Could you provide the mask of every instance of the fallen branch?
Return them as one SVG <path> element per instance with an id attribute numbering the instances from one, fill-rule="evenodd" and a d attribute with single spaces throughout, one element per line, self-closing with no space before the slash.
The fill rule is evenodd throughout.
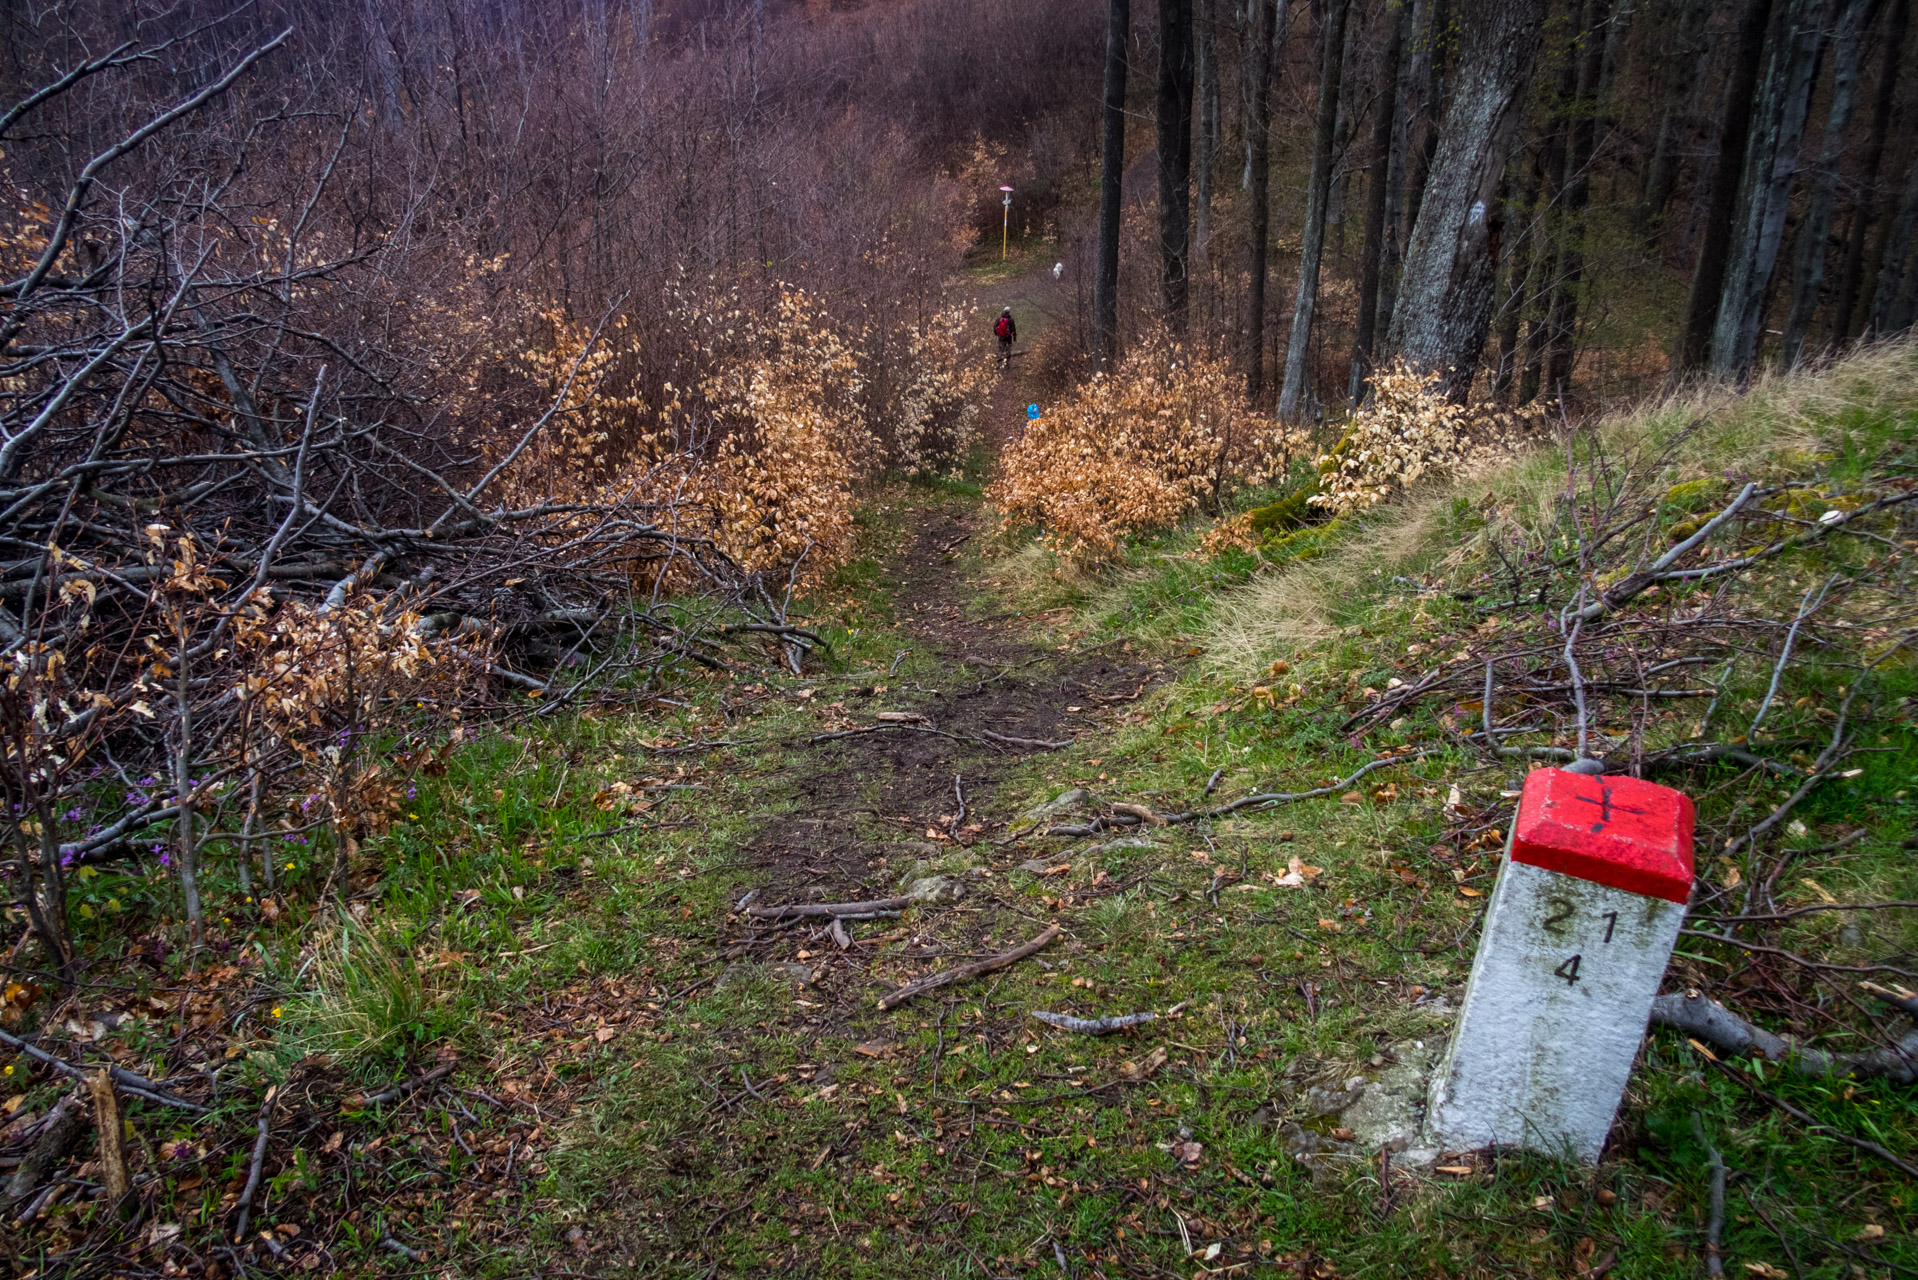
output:
<path id="1" fill-rule="evenodd" d="M 854 917 L 880 912 L 902 910 L 916 901 L 908 896 L 885 899 L 846 903 L 812 904 L 794 904 L 770 906 L 755 906 L 747 909 L 746 914 L 758 919 L 778 919 L 790 917 Z"/>
<path id="2" fill-rule="evenodd" d="M 1069 1015 L 1043 1011 L 1032 1011 L 1030 1016 L 1053 1027 L 1070 1032 L 1094 1035 L 1099 1035 L 1140 1025 L 1156 1020 L 1158 1015 L 1151 1011 L 1092 1019 L 1084 1019 Z"/>
<path id="3" fill-rule="evenodd" d="M 444 1078 L 451 1074 L 457 1064 L 447 1063 L 419 1075 L 400 1081 L 376 1094 L 357 1096 L 350 1109 L 362 1109 L 387 1102 L 426 1085 Z"/>
<path id="4" fill-rule="evenodd" d="M 924 977 L 909 983 L 880 998 L 876 1006 L 884 1012 L 928 991 L 1006 967 L 1041 950 L 1060 935 L 1060 927 L 1055 923 L 1031 941 L 1018 948 L 990 958 Z"/>
<path id="5" fill-rule="evenodd" d="M 238 1217 L 233 1242 L 237 1244 L 244 1240 L 255 1194 L 259 1188 L 270 1131 L 271 1111 L 279 1089 L 275 1086 L 268 1089 L 258 1115 L 256 1140 L 252 1154 L 249 1173 L 237 1205 Z"/>
<path id="6" fill-rule="evenodd" d="M 6 1188 L 7 1195 L 17 1200 L 31 1196 L 64 1157 L 77 1138 L 86 1108 L 76 1093 L 62 1098 L 41 1125 L 38 1138 L 15 1170 Z"/>
<path id="7" fill-rule="evenodd" d="M 1918 1083 L 1918 1025 L 1906 1033 L 1895 1045 L 1860 1053 L 1833 1053 L 1803 1045 L 1794 1038 L 1766 1032 L 1703 994 L 1675 993 L 1658 996 L 1652 1004 L 1650 1025 L 1672 1027 L 1728 1056 L 1752 1055 L 1785 1065 L 1802 1076 L 1880 1079 L 1903 1085 Z"/>
<path id="8" fill-rule="evenodd" d="M 1918 1178 L 1918 1166 L 1906 1161 L 1877 1143 L 1856 1137 L 1843 1131 L 1821 1123 L 1789 1102 L 1757 1086 L 1707 1052 L 1704 1056 L 1715 1069 L 1760 1099 L 1792 1116 L 1812 1130 L 1829 1136 L 1874 1156 L 1913 1178 Z"/>
<path id="9" fill-rule="evenodd" d="M 125 1092 L 154 1103 L 202 1113 L 207 1112 L 207 1108 L 172 1095 L 156 1083 L 116 1066 L 109 1066 L 108 1070 L 115 1085 Z M 34 1059 L 78 1081 L 86 1082 L 89 1072 L 4 1031 L 0 1031 L 0 1044 L 6 1044 Z"/>
<path id="10" fill-rule="evenodd" d="M 1056 741 L 1032 739 L 1004 735 L 988 730 L 981 730 L 979 737 L 989 743 L 1021 749 L 1034 750 L 1058 750 L 1074 745 L 1074 740 L 1070 738 Z"/>
<path id="11" fill-rule="evenodd" d="M 1181 825 L 1226 815 L 1243 809 L 1322 797 L 1342 791 L 1374 771 L 1393 765 L 1413 762 L 1441 754 L 1443 749 L 1429 748 L 1417 752 L 1380 758 L 1369 763 L 1342 779 L 1322 787 L 1296 793 L 1256 793 L 1213 808 L 1183 813 L 1162 815 L 1165 824 Z"/>

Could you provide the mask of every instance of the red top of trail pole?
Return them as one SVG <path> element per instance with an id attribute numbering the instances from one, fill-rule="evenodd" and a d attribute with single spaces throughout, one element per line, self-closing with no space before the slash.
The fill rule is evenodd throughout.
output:
<path id="1" fill-rule="evenodd" d="M 1693 879 L 1693 803 L 1684 793 L 1626 776 L 1591 776 L 1545 767 L 1527 775 L 1514 824 L 1512 860 L 1635 893 L 1682 903 L 1688 901 Z"/>

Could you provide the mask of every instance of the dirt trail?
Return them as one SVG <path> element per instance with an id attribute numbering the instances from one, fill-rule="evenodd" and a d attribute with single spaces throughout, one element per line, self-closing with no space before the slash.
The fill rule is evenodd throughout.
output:
<path id="1" fill-rule="evenodd" d="M 964 849 L 998 834 L 1006 814 L 995 792 L 1010 765 L 1029 750 L 983 746 L 975 740 L 987 733 L 1038 741 L 1073 741 L 1099 729 L 1102 708 L 1133 699 L 1168 671 L 1098 651 L 1057 652 L 1035 643 L 1030 619 L 1008 614 L 977 616 L 962 550 L 988 532 L 990 516 L 978 503 L 956 501 L 921 509 L 884 571 L 894 584 L 894 668 L 846 689 L 841 682 L 829 692 L 844 701 L 847 719 L 864 726 L 879 712 L 910 712 L 926 717 L 922 724 L 812 745 L 800 787 L 803 811 L 771 823 L 755 842 L 756 861 L 767 873 L 763 895 L 853 900 L 890 891 L 891 844 L 929 840 Z M 1003 382 L 991 411 L 995 420 L 1023 410 L 1023 389 L 1016 375 Z M 966 819 L 959 822 L 959 795 L 966 805 Z"/>

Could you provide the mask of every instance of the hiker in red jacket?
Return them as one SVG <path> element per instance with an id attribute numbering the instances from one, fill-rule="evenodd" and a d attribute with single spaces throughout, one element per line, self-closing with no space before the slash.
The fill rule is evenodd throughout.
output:
<path id="1" fill-rule="evenodd" d="M 1002 367 L 1008 366 L 1017 332 L 1010 308 L 1003 309 L 994 326 L 994 332 L 998 339 Z"/>

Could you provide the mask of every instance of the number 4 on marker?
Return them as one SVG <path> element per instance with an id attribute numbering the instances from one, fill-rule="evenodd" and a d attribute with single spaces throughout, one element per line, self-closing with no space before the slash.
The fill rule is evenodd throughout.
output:
<path id="1" fill-rule="evenodd" d="M 1581 955 L 1573 955 L 1554 970 L 1554 975 L 1566 979 L 1568 986 L 1575 985 L 1579 978 L 1579 972 L 1581 960 Z"/>

